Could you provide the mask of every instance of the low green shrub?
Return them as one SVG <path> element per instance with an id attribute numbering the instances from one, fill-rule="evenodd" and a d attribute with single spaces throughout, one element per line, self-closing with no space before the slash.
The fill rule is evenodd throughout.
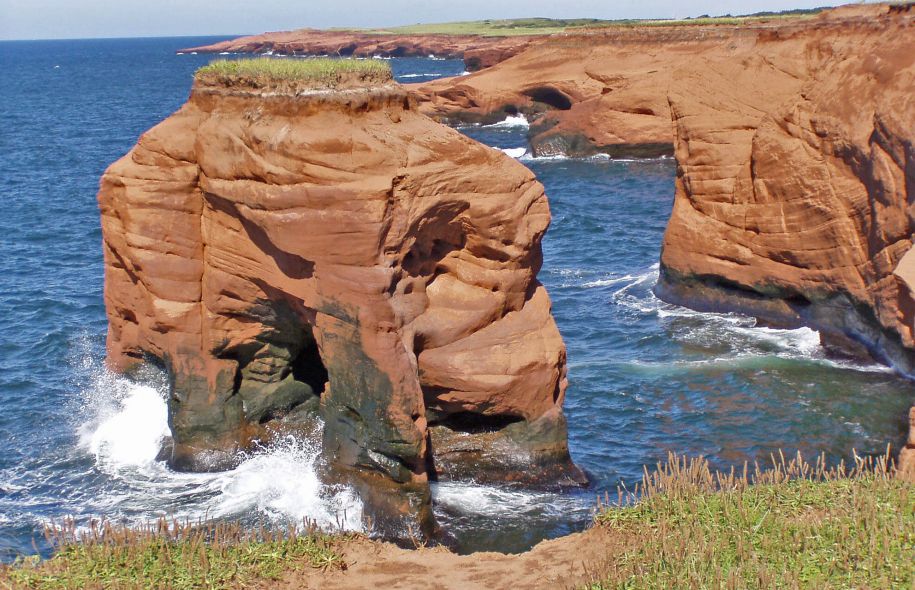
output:
<path id="1" fill-rule="evenodd" d="M 195 74 L 195 79 L 204 83 L 225 86 L 248 86 L 252 87 L 289 86 L 304 88 L 325 89 L 353 85 L 373 85 L 387 83 L 393 79 L 390 65 L 383 60 L 336 58 L 278 58 L 261 57 L 247 59 L 217 60 L 198 69 Z"/>

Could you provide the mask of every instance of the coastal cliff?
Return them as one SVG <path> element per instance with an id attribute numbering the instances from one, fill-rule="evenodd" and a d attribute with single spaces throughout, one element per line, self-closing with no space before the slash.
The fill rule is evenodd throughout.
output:
<path id="1" fill-rule="evenodd" d="M 910 7 L 893 9 L 846 27 L 824 27 L 783 39 L 761 40 L 753 54 L 745 59 L 698 58 L 694 70 L 675 73 L 668 96 L 676 146 L 678 175 L 674 210 L 665 236 L 658 293 L 666 299 L 708 309 L 745 311 L 775 325 L 814 326 L 827 346 L 866 353 L 910 376 L 915 373 L 913 252 L 910 256 L 915 220 L 910 205 L 915 195 L 915 100 L 915 12 Z"/>
<path id="2" fill-rule="evenodd" d="M 557 36 L 481 73 L 414 86 L 422 111 L 444 121 L 490 122 L 518 112 L 528 115 L 534 155 L 547 155 L 676 156 L 677 174 L 673 212 L 664 238 L 657 295 L 664 300 L 707 311 L 738 311 L 779 327 L 811 326 L 820 332 L 823 345 L 837 353 L 871 357 L 911 377 L 915 374 L 915 254 L 913 250 L 915 178 L 915 7 L 908 5 L 845 6 L 813 18 L 747 26 L 647 27 Z M 902 462 L 913 453 L 903 450 Z"/>
<path id="3" fill-rule="evenodd" d="M 523 165 L 419 114 L 404 89 L 387 79 L 316 89 L 297 84 L 242 84 L 199 74 L 188 101 L 178 112 L 142 135 L 136 146 L 104 173 L 99 193 L 106 267 L 105 298 L 109 321 L 108 357 L 111 368 L 126 373 L 149 362 L 164 366 L 171 380 L 169 419 L 173 441 L 169 464 L 183 470 L 213 470 L 233 466 L 237 453 L 323 419 L 324 453 L 336 468 L 412 489 L 428 505 L 428 480 L 473 476 L 478 480 L 573 485 L 585 479 L 569 458 L 562 406 L 566 385 L 566 350 L 550 312 L 550 298 L 535 277 L 541 265 L 541 240 L 551 218 L 543 187 Z"/>
<path id="4" fill-rule="evenodd" d="M 472 34 L 404 34 L 372 33 L 352 31 L 326 31 L 310 29 L 292 31 L 272 32 L 238 38 L 208 45 L 181 49 L 178 53 L 228 53 L 317 56 L 358 57 L 426 57 L 430 55 L 441 58 L 462 59 L 468 71 L 476 71 L 498 63 L 520 52 L 540 37 L 535 35 L 487 36 Z"/>

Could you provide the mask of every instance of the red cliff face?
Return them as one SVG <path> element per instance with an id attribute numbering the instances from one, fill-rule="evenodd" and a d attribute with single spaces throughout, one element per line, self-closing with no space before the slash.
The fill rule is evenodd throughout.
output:
<path id="1" fill-rule="evenodd" d="M 915 6 L 848 6 L 814 18 L 745 28 L 723 27 L 642 28 L 587 35 L 557 36 L 481 73 L 415 87 L 423 111 L 442 119 L 492 120 L 521 110 L 531 118 L 531 142 L 536 153 L 655 155 L 675 152 L 678 168 L 674 208 L 664 240 L 658 295 L 666 300 L 701 309 L 719 311 L 738 310 L 777 325 L 816 327 L 827 346 L 866 354 L 915 376 L 915 209 Z"/>
<path id="2" fill-rule="evenodd" d="M 328 31 L 304 29 L 292 31 L 271 32 L 229 40 L 209 45 L 182 49 L 181 53 L 197 52 L 202 53 L 234 53 L 319 56 L 398 57 L 416 56 L 421 57 L 432 56 L 464 59 L 468 71 L 476 71 L 507 59 L 543 37 L 518 35 L 505 37 L 470 35 L 422 34 L 413 35 L 364 33 L 347 31 Z"/>
<path id="3" fill-rule="evenodd" d="M 915 308 L 907 258 L 915 225 L 910 203 L 915 196 L 915 100 L 915 14 L 903 11 L 851 27 L 810 32 L 785 39 L 760 40 L 753 52 L 735 59 L 698 57 L 694 70 L 674 73 L 669 96 L 679 172 L 674 210 L 665 238 L 659 292 L 669 298 L 716 308 L 744 308 L 772 322 L 813 325 L 828 343 L 860 346 L 909 375 L 915 373 L 913 327 Z"/>
<path id="4" fill-rule="evenodd" d="M 324 450 L 335 464 L 423 488 L 427 479 L 473 475 L 478 479 L 552 483 L 583 478 L 569 460 L 562 406 L 566 383 L 565 348 L 550 312 L 550 298 L 535 277 L 541 263 L 540 241 L 551 219 L 543 188 L 524 166 L 417 113 L 400 86 L 290 94 L 208 87 L 197 84 L 183 108 L 143 135 L 133 149 L 104 173 L 99 194 L 105 250 L 109 361 L 113 368 L 125 372 L 147 360 L 161 363 L 171 375 L 170 424 L 174 440 L 171 463 L 180 469 L 218 469 L 231 464 L 235 452 L 286 430 L 302 427 L 318 414 L 324 419 Z"/>

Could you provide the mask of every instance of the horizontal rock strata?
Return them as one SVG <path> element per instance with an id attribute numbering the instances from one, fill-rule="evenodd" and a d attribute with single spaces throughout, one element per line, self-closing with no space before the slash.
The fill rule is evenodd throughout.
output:
<path id="1" fill-rule="evenodd" d="M 348 31 L 326 31 L 310 29 L 292 31 L 272 32 L 238 38 L 203 46 L 181 49 L 179 53 L 230 53 L 317 56 L 366 57 L 426 57 L 432 55 L 437 57 L 463 59 L 468 71 L 476 71 L 498 63 L 516 54 L 542 37 L 521 35 L 503 37 L 474 35 L 421 34 L 413 35 L 364 33 Z"/>
<path id="2" fill-rule="evenodd" d="M 676 196 L 663 247 L 658 295 L 665 300 L 704 310 L 743 312 L 780 327 L 813 326 L 830 349 L 871 356 L 909 376 L 915 375 L 915 271 L 912 241 L 915 228 L 915 8 L 911 5 L 846 6 L 810 19 L 779 21 L 748 27 L 656 27 L 555 36 L 484 72 L 412 87 L 425 112 L 438 119 L 490 122 L 522 111 L 531 120 L 530 139 L 535 154 L 656 156 L 671 153 L 677 160 Z"/>

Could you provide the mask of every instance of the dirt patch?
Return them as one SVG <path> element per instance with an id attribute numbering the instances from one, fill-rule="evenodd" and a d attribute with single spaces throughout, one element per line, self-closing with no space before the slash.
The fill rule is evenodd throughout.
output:
<path id="1" fill-rule="evenodd" d="M 348 567 L 343 571 L 324 571 L 308 568 L 288 572 L 277 582 L 264 583 L 260 588 L 341 590 L 359 588 L 383 588 L 389 590 L 468 590 L 479 589 L 494 590 L 515 588 L 548 589 L 575 588 L 599 575 L 608 559 L 608 548 L 618 544 L 608 542 L 612 532 L 599 527 L 557 539 L 542 542 L 526 553 L 516 555 L 488 552 L 458 555 L 441 547 L 410 550 L 400 548 L 392 544 L 360 539 L 349 541 L 341 548 Z"/>

